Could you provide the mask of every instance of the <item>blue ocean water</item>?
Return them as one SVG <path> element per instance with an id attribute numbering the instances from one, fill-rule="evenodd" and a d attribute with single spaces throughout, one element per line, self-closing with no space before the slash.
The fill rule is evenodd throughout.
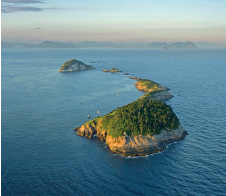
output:
<path id="1" fill-rule="evenodd" d="M 226 73 L 226 50 L 171 50 L 137 49 L 30 49 L 12 48 L 10 49 L 2 49 L 1 70 L 2 77 L 1 86 L 1 116 L 2 120 L 1 129 L 1 190 L 2 195 L 161 195 L 226 195 Z M 163 152 L 143 157 L 130 158 L 115 154 L 105 147 L 99 147 L 104 144 L 96 138 L 92 140 L 80 137 L 74 133 L 73 129 L 83 124 L 89 115 L 93 118 L 99 115 L 103 115 L 118 107 L 134 101 L 142 95 L 134 86 L 135 81 L 128 78 L 133 76 L 152 80 L 170 88 L 170 91 L 175 97 L 165 102 L 171 106 L 188 134 L 185 139 L 171 145 Z M 58 73 L 59 69 L 64 62 L 73 58 L 80 60 L 88 64 L 92 61 L 101 63 L 90 64 L 97 68 L 93 70 L 70 73 Z M 105 69 L 110 69 L 114 67 L 119 68 L 123 72 L 114 74 L 101 72 Z M 125 71 L 131 75 L 125 76 Z M 117 89 L 120 93 L 117 98 Z"/>

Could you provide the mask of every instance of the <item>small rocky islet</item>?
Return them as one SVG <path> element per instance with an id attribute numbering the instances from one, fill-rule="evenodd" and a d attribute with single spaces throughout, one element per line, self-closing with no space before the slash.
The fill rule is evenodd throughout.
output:
<path id="1" fill-rule="evenodd" d="M 122 71 L 116 68 L 113 68 L 109 71 L 108 69 L 104 69 L 103 72 L 108 72 L 113 73 L 122 72 Z"/>
<path id="2" fill-rule="evenodd" d="M 147 92 L 137 100 L 122 107 L 115 109 L 108 114 L 101 117 L 98 117 L 89 121 L 77 128 L 75 130 L 79 136 L 85 137 L 92 139 L 95 133 L 99 139 L 106 142 L 106 144 L 112 152 L 127 156 L 142 156 L 161 151 L 165 149 L 170 143 L 176 142 L 185 138 L 187 134 L 187 132 L 181 125 L 176 115 L 173 111 L 172 108 L 163 101 L 172 98 L 172 94 L 168 92 L 169 88 L 149 80 L 135 77 L 129 77 L 138 81 L 134 84 L 139 91 Z"/>

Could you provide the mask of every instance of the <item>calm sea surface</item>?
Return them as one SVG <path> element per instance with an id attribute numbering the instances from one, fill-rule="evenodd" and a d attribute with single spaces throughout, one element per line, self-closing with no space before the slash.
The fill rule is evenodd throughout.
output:
<path id="1" fill-rule="evenodd" d="M 145 195 L 226 195 L 226 50 L 169 50 L 137 49 L 13 49 L 2 49 L 1 70 L 1 121 L 1 181 L 2 195 L 6 196 L 15 195 Z M 176 97 L 165 102 L 171 105 L 182 125 L 188 131 L 188 136 L 183 140 L 171 145 L 163 152 L 143 157 L 130 158 L 115 154 L 105 147 L 99 147 L 104 144 L 96 138 L 92 140 L 80 137 L 74 133 L 73 129 L 83 124 L 89 114 L 92 118 L 104 115 L 116 108 L 134 101 L 142 95 L 134 86 L 135 81 L 123 74 L 127 72 L 133 76 L 151 80 L 171 88 L 170 92 Z M 58 73 L 59 69 L 64 62 L 74 58 L 88 64 L 92 61 L 101 63 L 90 64 L 97 68 L 93 70 L 70 73 Z M 123 72 L 114 74 L 101 72 L 105 69 L 110 69 L 114 67 L 119 68 Z M 120 93 L 117 98 L 117 89 Z"/>

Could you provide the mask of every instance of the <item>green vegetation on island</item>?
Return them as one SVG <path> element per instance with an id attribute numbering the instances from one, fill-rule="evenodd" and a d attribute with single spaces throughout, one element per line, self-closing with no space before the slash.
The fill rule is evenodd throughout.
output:
<path id="1" fill-rule="evenodd" d="M 90 69 L 94 69 L 94 67 L 90 65 L 88 65 L 84 63 L 81 61 L 75 59 L 71 59 L 73 60 L 66 61 L 62 66 L 59 71 L 65 71 L 63 70 L 74 71 L 83 70 Z"/>
<path id="2" fill-rule="evenodd" d="M 120 72 L 122 71 L 116 68 L 112 68 L 110 71 L 111 73 Z"/>
<path id="3" fill-rule="evenodd" d="M 153 81 L 146 79 L 141 79 L 133 77 L 130 78 L 135 79 L 138 81 L 135 85 L 139 91 L 140 90 L 147 92 L 147 93 L 142 96 L 141 98 L 154 99 L 155 97 L 154 95 L 158 92 L 160 92 L 164 90 L 161 88 L 159 88 L 159 84 Z"/>
<path id="4" fill-rule="evenodd" d="M 107 132 L 108 135 L 114 138 L 126 135 L 130 136 L 131 135 L 135 136 L 142 135 L 146 136 L 147 135 L 156 135 L 160 133 L 162 129 L 168 129 L 173 130 L 177 128 L 179 124 L 179 121 L 176 115 L 172 110 L 172 108 L 164 103 L 163 101 L 147 99 L 139 99 L 125 106 L 118 108 L 114 110 L 108 114 L 102 117 L 98 117 L 92 120 L 85 123 L 85 125 L 89 124 L 92 126 L 98 127 L 98 130 Z"/>
<path id="5" fill-rule="evenodd" d="M 139 82 L 137 83 L 140 83 L 142 87 L 148 90 L 153 89 L 157 89 L 159 85 L 159 84 L 153 81 L 146 79 L 141 79 L 137 81 Z"/>
<path id="6" fill-rule="evenodd" d="M 97 128 L 97 130 L 105 132 L 110 136 L 114 138 L 126 135 L 130 136 L 131 135 L 135 136 L 142 135 L 156 135 L 160 133 L 162 129 L 168 129 L 173 130 L 178 129 L 179 121 L 176 115 L 173 111 L 171 107 L 164 102 L 159 100 L 156 100 L 154 95 L 155 93 L 163 91 L 163 86 L 162 86 L 155 82 L 150 80 L 132 77 L 132 79 L 136 79 L 138 82 L 134 85 L 136 85 L 138 90 L 144 90 L 148 92 L 137 100 L 122 107 L 114 110 L 108 114 L 102 117 L 98 117 L 85 123 L 85 127 L 88 124 L 92 126 Z"/>
<path id="7" fill-rule="evenodd" d="M 73 60 L 66 61 L 62 66 L 60 69 L 60 70 L 64 70 L 69 68 L 70 66 L 75 64 L 84 65 L 86 67 L 90 68 L 93 66 L 87 65 L 81 61 L 75 59 L 71 59 Z"/>
<path id="8" fill-rule="evenodd" d="M 156 98 L 155 97 L 154 95 L 158 92 L 161 92 L 163 90 L 152 90 L 154 91 L 150 91 L 143 95 L 141 98 L 152 99 Z"/>

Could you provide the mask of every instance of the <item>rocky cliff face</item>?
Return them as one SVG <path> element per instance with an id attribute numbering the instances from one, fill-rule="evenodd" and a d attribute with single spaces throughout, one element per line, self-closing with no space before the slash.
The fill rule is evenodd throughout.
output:
<path id="1" fill-rule="evenodd" d="M 142 135 L 138 136 L 128 136 L 126 135 L 122 137 L 114 138 L 112 136 L 108 136 L 106 131 L 102 132 L 98 130 L 98 127 L 87 124 L 86 126 L 82 126 L 78 129 L 77 134 L 80 136 L 84 137 L 84 136 L 90 139 L 92 139 L 94 134 L 97 134 L 97 137 L 101 140 L 106 142 L 106 143 L 112 152 L 116 153 L 121 154 L 125 156 L 142 156 L 157 152 L 166 149 L 167 146 L 172 143 L 184 139 L 187 134 L 186 130 L 180 125 L 179 126 L 176 130 L 162 130 L 160 134 L 152 136 L 149 135 L 145 136 Z"/>
<path id="2" fill-rule="evenodd" d="M 106 143 L 113 152 L 121 154 L 125 156 L 141 156 L 146 155 L 160 151 L 164 150 L 168 145 L 174 142 L 184 139 L 187 134 L 187 133 L 182 126 L 179 126 L 179 128 L 175 130 L 162 130 L 160 134 L 152 136 L 126 136 L 119 138 L 112 138 L 111 136 L 107 136 L 106 139 Z"/>
<path id="3" fill-rule="evenodd" d="M 97 134 L 97 136 L 100 140 L 105 141 L 107 136 L 107 132 L 103 131 L 99 131 L 98 128 L 98 126 L 87 124 L 88 125 L 83 125 L 79 128 L 77 130 L 77 134 L 80 136 L 84 137 L 84 136 L 90 139 L 92 139 L 94 134 Z"/>

